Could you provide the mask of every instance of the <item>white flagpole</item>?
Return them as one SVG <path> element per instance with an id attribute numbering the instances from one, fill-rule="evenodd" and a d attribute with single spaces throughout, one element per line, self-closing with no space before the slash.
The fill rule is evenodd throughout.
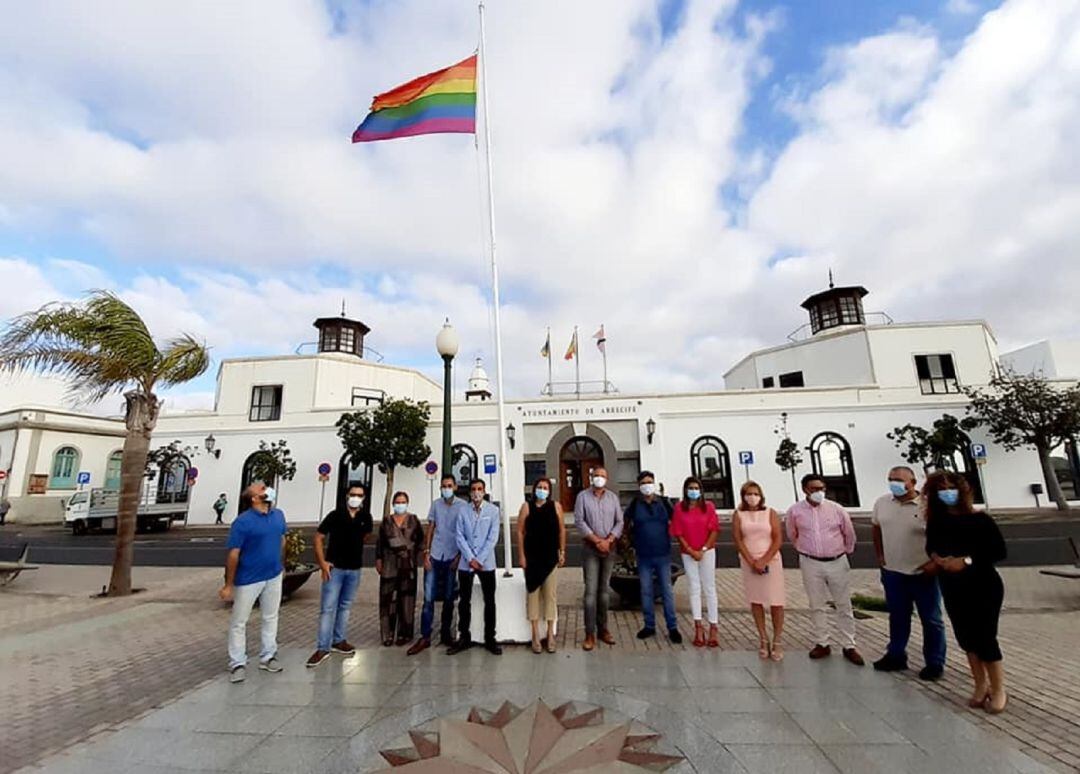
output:
<path id="1" fill-rule="evenodd" d="M 576 378 L 576 395 L 580 396 L 581 385 L 580 374 L 580 347 L 578 326 L 575 326 L 573 335 L 575 368 Z"/>
<path id="2" fill-rule="evenodd" d="M 603 391 L 606 395 L 609 391 L 608 372 L 607 362 L 606 343 L 606 333 L 602 324 L 600 329 L 602 341 L 600 342 L 602 346 L 601 347 L 603 367 L 603 376 L 604 382 L 603 387 Z"/>
<path id="3" fill-rule="evenodd" d="M 551 343 L 550 326 L 547 329 L 547 362 L 549 379 L 548 384 L 548 394 L 553 396 L 553 371 L 552 356 Z"/>
<path id="4" fill-rule="evenodd" d="M 498 438 L 499 447 L 500 493 L 503 527 L 503 567 L 505 574 L 509 574 L 512 564 L 510 508 L 510 498 L 505 430 L 506 425 L 504 399 L 504 388 L 499 285 L 495 235 L 495 211 L 493 187 L 493 173 L 486 55 L 484 1 L 478 0 L 480 34 L 479 69 L 482 101 L 483 132 L 487 178 L 488 224 L 491 264 L 497 376 Z"/>

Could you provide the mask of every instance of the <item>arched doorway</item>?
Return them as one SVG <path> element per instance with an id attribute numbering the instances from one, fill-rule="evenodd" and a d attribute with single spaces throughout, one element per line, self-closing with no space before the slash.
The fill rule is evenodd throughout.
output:
<path id="1" fill-rule="evenodd" d="M 371 509 L 371 492 L 373 473 L 371 467 L 363 463 L 353 464 L 347 453 L 341 457 L 338 468 L 337 487 L 335 501 L 335 508 L 344 508 L 347 494 L 350 487 L 359 485 L 365 487 L 367 508 Z M 325 514 L 319 514 L 321 518 Z"/>
<path id="2" fill-rule="evenodd" d="M 237 498 L 238 514 L 251 507 L 251 503 L 249 499 L 244 496 L 244 490 L 259 477 L 255 473 L 257 463 L 261 454 L 266 453 L 261 451 L 255 451 L 246 459 L 242 468 L 242 472 L 239 497 Z M 263 483 L 270 487 L 276 486 L 276 480 L 265 480 L 264 478 Z"/>
<path id="3" fill-rule="evenodd" d="M 692 475 L 701 480 L 704 496 L 719 509 L 734 509 L 734 499 L 729 452 L 724 442 L 716 436 L 702 436 L 692 443 L 690 455 Z M 681 497 L 681 485 L 680 491 L 670 493 Z"/>
<path id="4" fill-rule="evenodd" d="M 156 503 L 180 503 L 187 502 L 189 492 L 188 471 L 191 465 L 186 457 L 181 456 L 174 459 L 164 467 L 159 470 L 157 486 Z"/>
<path id="5" fill-rule="evenodd" d="M 465 499 L 469 498 L 469 482 L 478 477 L 478 459 L 476 451 L 470 446 L 466 444 L 454 444 L 451 449 L 451 474 L 455 477 L 457 495 Z"/>
<path id="6" fill-rule="evenodd" d="M 1067 500 L 1080 500 L 1080 455 L 1078 455 L 1077 442 L 1071 439 L 1051 451 L 1050 458 L 1053 469 Z"/>
<path id="7" fill-rule="evenodd" d="M 822 478 L 826 486 L 826 497 L 844 506 L 856 507 L 860 504 L 850 445 L 842 436 L 833 432 L 827 431 L 819 434 L 812 439 L 809 448 L 813 472 Z"/>
<path id="8" fill-rule="evenodd" d="M 589 486 L 592 470 L 605 465 L 603 451 L 597 442 L 585 436 L 577 436 L 569 440 L 561 449 L 559 459 L 560 483 L 560 501 L 564 511 L 572 512 L 578 494 Z"/>
<path id="9" fill-rule="evenodd" d="M 971 439 L 964 434 L 964 442 L 961 448 L 953 452 L 952 456 L 942 460 L 945 468 L 963 475 L 971 488 L 974 503 L 985 503 L 980 479 L 976 463 L 971 454 Z"/>

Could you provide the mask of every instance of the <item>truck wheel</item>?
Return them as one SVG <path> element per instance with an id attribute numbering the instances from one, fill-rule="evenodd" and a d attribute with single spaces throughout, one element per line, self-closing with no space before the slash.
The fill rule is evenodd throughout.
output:
<path id="1" fill-rule="evenodd" d="M 88 530 L 86 522 L 82 519 L 78 519 L 73 522 L 72 527 L 73 536 L 74 535 L 78 536 L 86 534 Z"/>

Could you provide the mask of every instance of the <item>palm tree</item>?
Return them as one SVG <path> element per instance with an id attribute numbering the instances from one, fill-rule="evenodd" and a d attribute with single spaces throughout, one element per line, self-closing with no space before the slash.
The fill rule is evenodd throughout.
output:
<path id="1" fill-rule="evenodd" d="M 75 402 L 97 402 L 123 389 L 127 433 L 123 448 L 116 546 L 108 594 L 120 596 L 131 594 L 131 572 L 137 511 L 151 437 L 159 414 L 160 401 L 153 389 L 180 384 L 200 376 L 209 367 L 209 353 L 206 345 L 185 334 L 167 342 L 164 349 L 159 349 L 141 317 L 129 306 L 109 291 L 92 291 L 83 304 L 51 304 L 13 319 L 0 338 L 0 371 L 34 371 L 59 374 L 70 379 Z"/>

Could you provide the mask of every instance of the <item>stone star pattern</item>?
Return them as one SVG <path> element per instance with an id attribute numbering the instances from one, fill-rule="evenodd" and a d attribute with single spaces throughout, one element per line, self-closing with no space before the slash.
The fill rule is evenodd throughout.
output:
<path id="1" fill-rule="evenodd" d="M 540 700 L 522 708 L 505 701 L 494 713 L 474 706 L 466 719 L 443 717 L 413 729 L 395 747 L 380 751 L 389 766 L 379 771 L 397 774 L 408 772 L 439 774 L 562 774 L 583 771 L 627 772 L 664 771 L 684 760 L 682 756 L 664 754 L 654 751 L 661 739 L 659 734 L 635 721 L 606 724 L 604 707 L 569 701 L 552 709 Z"/>

